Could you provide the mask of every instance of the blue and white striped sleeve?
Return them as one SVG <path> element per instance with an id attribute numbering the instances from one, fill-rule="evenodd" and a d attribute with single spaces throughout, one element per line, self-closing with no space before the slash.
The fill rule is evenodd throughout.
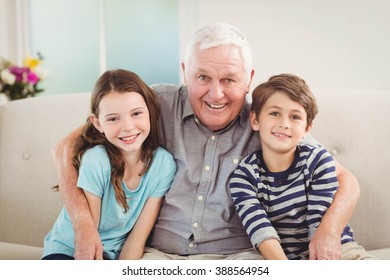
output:
<path id="1" fill-rule="evenodd" d="M 334 159 L 328 151 L 322 147 L 316 147 L 308 158 L 308 166 L 312 179 L 308 194 L 308 203 L 307 222 L 309 229 L 309 239 L 311 239 L 316 229 L 319 225 L 323 216 L 331 204 L 333 200 L 334 195 L 338 188 L 338 184 Z"/>
<path id="2" fill-rule="evenodd" d="M 246 157 L 239 165 L 232 176 L 229 185 L 232 198 L 238 214 L 249 237 L 254 248 L 258 251 L 258 247 L 264 240 L 272 238 L 276 239 L 280 241 L 280 239 L 276 231 L 270 221 L 267 213 L 258 198 L 258 189 L 259 181 L 256 176 L 256 173 L 252 165 L 245 162 L 247 159 Z"/>

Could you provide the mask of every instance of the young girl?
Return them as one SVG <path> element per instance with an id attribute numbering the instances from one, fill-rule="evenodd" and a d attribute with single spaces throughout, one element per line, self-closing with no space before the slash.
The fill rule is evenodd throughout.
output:
<path id="1" fill-rule="evenodd" d="M 169 152 L 158 146 L 157 122 L 160 112 L 160 108 L 157 98 L 152 90 L 134 73 L 124 70 L 114 70 L 105 72 L 98 80 L 91 97 L 91 114 L 85 125 L 76 145 L 76 153 L 72 163 L 79 170 L 78 185 L 84 191 L 96 226 L 100 235 L 104 250 L 103 259 L 139 259 L 143 254 L 144 247 L 158 214 L 163 197 L 170 186 L 176 171 L 175 161 Z M 46 237 L 44 243 L 43 259 L 74 259 L 74 233 L 71 221 L 67 212 L 64 207 L 52 229 Z"/>

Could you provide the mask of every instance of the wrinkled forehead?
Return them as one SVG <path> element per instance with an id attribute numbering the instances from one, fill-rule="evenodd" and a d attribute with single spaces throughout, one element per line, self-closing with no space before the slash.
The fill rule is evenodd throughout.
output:
<path id="1" fill-rule="evenodd" d="M 222 46 L 214 47 L 206 49 L 200 49 L 194 50 L 193 54 L 191 58 L 186 66 L 186 70 L 187 74 L 192 75 L 199 73 L 210 75 L 214 75 L 227 77 L 236 78 L 240 77 L 240 80 L 247 80 L 247 77 L 249 77 L 248 69 L 246 67 L 241 50 L 235 46 L 230 45 L 228 46 Z"/>

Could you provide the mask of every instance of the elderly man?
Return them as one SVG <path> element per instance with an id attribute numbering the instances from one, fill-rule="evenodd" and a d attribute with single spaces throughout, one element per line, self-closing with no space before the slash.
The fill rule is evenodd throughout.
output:
<path id="1" fill-rule="evenodd" d="M 143 259 L 262 259 L 261 255 L 252 246 L 234 208 L 228 190 L 228 181 L 241 158 L 259 148 L 260 144 L 249 123 L 249 107 L 246 100 L 254 73 L 250 47 L 243 34 L 235 27 L 225 23 L 220 23 L 201 28 L 189 41 L 182 67 L 185 85 L 157 85 L 153 88 L 158 94 L 162 110 L 160 121 L 160 144 L 173 154 L 177 164 L 177 172 L 170 190 L 167 194 L 150 240 L 150 247 L 146 248 Z M 76 186 L 77 172 L 72 166 L 72 143 L 81 131 L 75 130 L 57 144 L 54 153 L 60 176 L 60 189 L 73 223 L 76 235 L 76 259 L 102 259 L 102 245 L 90 215 L 87 203 L 82 193 Z M 325 215 L 309 246 L 311 259 L 339 259 L 341 255 L 340 239 L 342 230 L 351 216 L 360 193 L 358 182 L 348 170 L 337 164 L 337 175 L 340 187 L 331 206 Z"/>

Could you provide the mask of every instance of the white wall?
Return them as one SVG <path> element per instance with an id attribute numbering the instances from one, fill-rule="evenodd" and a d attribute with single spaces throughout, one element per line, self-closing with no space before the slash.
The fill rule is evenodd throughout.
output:
<path id="1" fill-rule="evenodd" d="M 146 82 L 150 84 L 163 82 L 170 83 L 179 83 L 178 34 L 177 28 L 178 24 L 177 0 L 115 0 L 58 0 L 54 1 L 40 0 L 29 0 L 31 16 L 31 50 L 34 54 L 39 51 L 45 58 L 44 65 L 50 72 L 50 76 L 41 84 L 45 89 L 44 94 L 51 94 L 90 91 L 101 72 L 107 69 L 124 68 L 134 71 Z"/>
<path id="2" fill-rule="evenodd" d="M 95 0 L 58 0 L 54 1 L 40 0 L 29 0 L 30 4 L 30 28 L 31 44 L 30 53 L 35 56 L 39 52 L 44 58 L 42 66 L 46 68 L 49 72 L 47 79 L 42 82 L 42 87 L 46 90 L 41 94 L 55 94 L 73 92 L 85 92 L 91 90 L 100 73 L 99 24 L 99 1 Z"/>
<path id="3" fill-rule="evenodd" d="M 302 76 L 313 89 L 366 89 L 390 91 L 390 0 L 326 0 L 275 0 L 178 0 L 179 9 L 178 20 L 180 58 L 188 38 L 199 28 L 207 24 L 224 21 L 234 24 L 245 33 L 252 46 L 256 72 L 253 86 L 266 80 L 269 76 L 283 72 L 290 72 Z M 19 62 L 26 53 L 25 49 L 42 50 L 34 43 L 30 48 L 23 32 L 25 26 L 23 12 L 26 6 L 43 2 L 42 0 L 0 0 L 0 54 Z M 170 67 L 177 67 L 179 73 L 179 61 L 172 61 Z M 85 40 L 77 41 L 81 47 L 86 48 Z M 50 57 L 46 56 L 46 63 L 50 62 Z M 37 33 L 47 37 L 47 33 Z M 51 32 L 51 37 L 59 33 Z M 43 55 L 48 55 L 50 51 L 45 51 Z M 119 34 L 124 37 L 128 34 Z M 155 43 L 152 37 L 151 42 Z"/>
<path id="4" fill-rule="evenodd" d="M 29 46 L 28 21 L 29 21 L 28 10 L 28 0 L 0 0 L 0 56 L 15 63 L 20 64 L 23 60 L 25 55 L 28 50 Z"/>
<path id="5" fill-rule="evenodd" d="M 252 86 L 268 79 L 271 75 L 286 72 L 298 74 L 308 82 L 312 89 L 357 89 L 390 90 L 390 1 L 384 0 L 332 0 L 326 1 L 304 0 L 281 0 L 277 1 L 257 0 L 190 0 L 180 1 L 181 5 L 180 9 L 182 16 L 180 29 L 181 33 L 181 53 L 190 34 L 204 25 L 220 21 L 228 22 L 240 28 L 251 43 L 256 73 Z"/>
<path id="6" fill-rule="evenodd" d="M 115 1 L 105 0 L 107 49 L 107 64 L 108 68 L 116 68 L 120 67 L 135 71 L 144 81 L 150 84 L 157 83 L 179 83 L 179 71 L 178 66 L 180 61 L 178 56 L 179 50 L 178 44 L 179 40 L 178 27 L 178 0 L 117 0 Z"/>

